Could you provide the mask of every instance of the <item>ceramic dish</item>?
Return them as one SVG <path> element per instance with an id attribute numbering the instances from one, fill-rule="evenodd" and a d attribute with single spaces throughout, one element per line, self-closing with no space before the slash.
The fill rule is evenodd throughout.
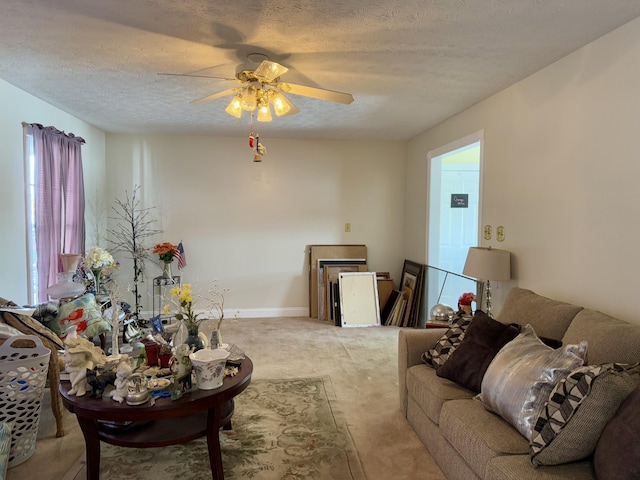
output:
<path id="1" fill-rule="evenodd" d="M 172 381 L 167 378 L 151 378 L 147 383 L 148 387 L 151 388 L 164 388 L 170 386 Z"/>
<path id="2" fill-rule="evenodd" d="M 160 389 L 165 388 L 171 384 L 169 383 L 171 383 L 169 379 L 161 378 L 153 378 L 148 381 L 148 388 L 155 389 Z"/>

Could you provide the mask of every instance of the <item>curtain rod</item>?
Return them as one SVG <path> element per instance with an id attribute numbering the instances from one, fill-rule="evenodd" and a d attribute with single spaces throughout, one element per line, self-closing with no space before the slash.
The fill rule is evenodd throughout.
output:
<path id="1" fill-rule="evenodd" d="M 29 126 L 38 128 L 41 130 L 46 130 L 51 131 L 54 133 L 62 135 L 71 140 L 76 141 L 82 144 L 86 143 L 82 137 L 77 136 L 72 133 L 68 133 L 68 134 L 63 131 L 59 130 L 55 127 L 51 126 L 44 127 L 43 125 L 36 123 L 32 123 L 22 122 L 23 127 Z"/>

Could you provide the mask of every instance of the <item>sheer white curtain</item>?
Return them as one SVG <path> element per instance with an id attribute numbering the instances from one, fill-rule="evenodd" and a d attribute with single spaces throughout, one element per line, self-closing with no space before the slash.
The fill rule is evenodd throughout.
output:
<path id="1" fill-rule="evenodd" d="M 32 158 L 27 158 L 29 178 L 33 181 L 32 195 L 28 195 L 29 212 L 32 217 L 30 221 L 34 234 L 30 241 L 35 243 L 35 247 L 30 244 L 30 252 L 36 256 L 30 262 L 32 270 L 31 275 L 35 281 L 31 281 L 29 295 L 31 302 L 40 303 L 47 300 L 47 288 L 57 282 L 57 273 L 62 269 L 60 253 L 85 253 L 85 200 L 81 148 L 84 140 L 71 134 L 67 134 L 52 127 L 44 127 L 38 124 L 23 124 L 27 146 L 27 152 L 32 152 Z"/>

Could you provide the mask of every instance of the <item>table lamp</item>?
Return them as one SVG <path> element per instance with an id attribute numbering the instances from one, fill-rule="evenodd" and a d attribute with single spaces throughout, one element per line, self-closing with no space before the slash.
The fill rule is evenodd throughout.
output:
<path id="1" fill-rule="evenodd" d="M 505 281 L 510 279 L 510 252 L 505 250 L 481 247 L 470 247 L 463 270 L 464 275 L 475 278 L 482 281 L 486 281 L 485 295 L 486 301 L 486 314 L 492 318 L 491 287 L 490 281 Z"/>

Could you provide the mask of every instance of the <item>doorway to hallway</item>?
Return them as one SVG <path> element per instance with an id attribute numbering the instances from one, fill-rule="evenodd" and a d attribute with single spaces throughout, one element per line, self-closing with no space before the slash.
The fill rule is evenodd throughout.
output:
<path id="1" fill-rule="evenodd" d="M 427 268 L 427 312 L 438 303 L 446 304 L 457 310 L 457 302 L 460 295 L 466 292 L 476 292 L 476 281 L 461 276 L 469 247 L 478 245 L 480 219 L 481 189 L 481 169 L 483 153 L 483 132 L 481 131 L 428 153 L 429 172 L 428 185 L 427 263 L 431 268 Z"/>

